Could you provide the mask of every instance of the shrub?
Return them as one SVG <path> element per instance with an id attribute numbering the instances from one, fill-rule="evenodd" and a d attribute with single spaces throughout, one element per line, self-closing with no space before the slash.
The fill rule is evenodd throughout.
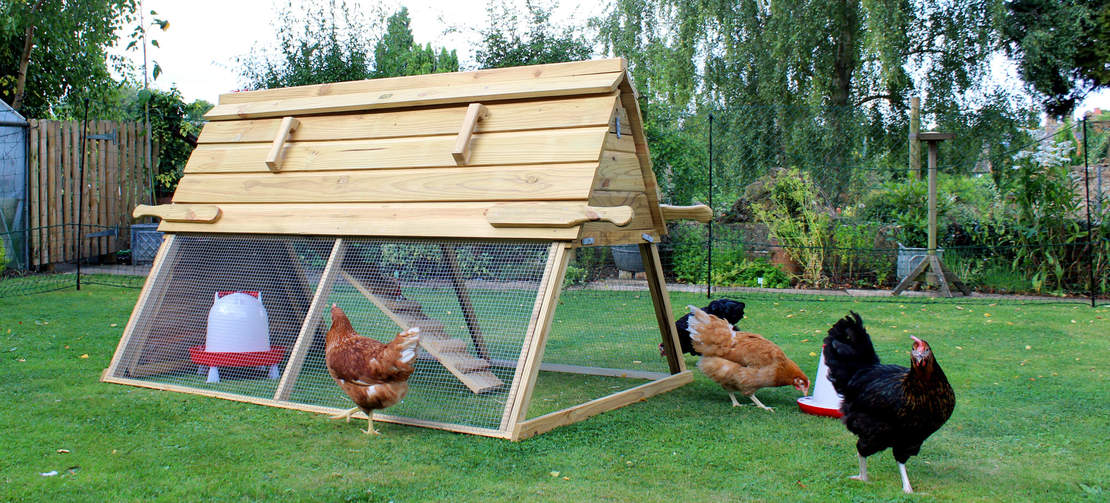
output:
<path id="1" fill-rule="evenodd" d="M 562 287 L 565 288 L 573 286 L 583 285 L 587 282 L 588 274 L 587 269 L 568 263 Z"/>
<path id="2" fill-rule="evenodd" d="M 814 189 L 815 185 L 808 175 L 794 168 L 770 174 L 767 198 L 752 206 L 758 221 L 766 225 L 770 233 L 802 267 L 802 280 L 812 286 L 819 286 L 824 283 L 822 272 L 825 248 L 827 244 L 830 215 L 821 207 Z"/>
<path id="3" fill-rule="evenodd" d="M 727 262 L 720 268 L 714 267 L 712 278 L 715 286 L 734 286 L 772 288 L 787 288 L 791 285 L 789 276 L 776 266 L 764 259 L 757 259 L 753 260 L 741 259 L 740 263 Z"/>

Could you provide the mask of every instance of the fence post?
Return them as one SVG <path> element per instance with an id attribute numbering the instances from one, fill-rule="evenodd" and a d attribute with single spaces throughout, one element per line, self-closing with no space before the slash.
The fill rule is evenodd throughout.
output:
<path id="1" fill-rule="evenodd" d="M 920 143 L 917 136 L 920 132 L 920 97 L 912 97 L 911 102 L 909 132 L 909 168 L 913 179 L 921 180 L 921 166 Z"/>
<path id="2" fill-rule="evenodd" d="M 1087 118 L 1085 115 L 1082 120 L 1084 169 L 1085 187 L 1087 231 L 1087 255 L 1089 271 L 1089 282 L 1091 306 L 1093 308 L 1096 304 L 1096 273 L 1093 258 L 1094 252 L 1092 236 L 1094 229 L 1092 223 L 1090 205 L 1090 182 L 1089 178 L 1090 170 L 1088 162 L 1088 139 Z"/>
<path id="3" fill-rule="evenodd" d="M 714 190 L 713 179 L 713 115 L 711 112 L 708 117 L 709 121 L 709 126 L 708 179 L 709 188 L 708 193 L 708 204 L 711 209 L 713 208 L 713 194 Z M 708 227 L 707 250 L 706 292 L 707 298 L 711 298 L 711 282 L 713 242 L 713 219 L 706 223 Z"/>

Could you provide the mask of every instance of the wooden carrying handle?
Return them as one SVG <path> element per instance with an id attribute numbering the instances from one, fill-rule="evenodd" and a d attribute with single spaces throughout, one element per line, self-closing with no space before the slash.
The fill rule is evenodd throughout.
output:
<path id="1" fill-rule="evenodd" d="M 284 157 L 284 145 L 291 135 L 298 127 L 300 123 L 299 120 L 293 117 L 287 116 L 282 119 L 277 133 L 265 162 L 266 166 L 273 172 L 279 171 Z"/>
<path id="2" fill-rule="evenodd" d="M 705 205 L 682 206 L 660 205 L 660 207 L 664 220 L 672 220 L 691 219 L 703 223 L 709 222 L 713 217 L 713 212 L 711 208 Z"/>
<path id="3" fill-rule="evenodd" d="M 585 203 L 544 203 L 510 203 L 495 205 L 486 211 L 487 221 L 494 227 L 532 227 L 567 228 L 591 221 L 606 221 L 618 226 L 628 225 L 633 215 L 633 210 L 631 206 L 593 207 Z"/>
<path id="4" fill-rule="evenodd" d="M 132 216 L 138 218 L 146 216 L 157 217 L 169 222 L 204 223 L 212 223 L 219 219 L 221 212 L 219 207 L 211 205 L 168 204 L 159 206 L 139 205 L 134 210 Z"/>
<path id="5" fill-rule="evenodd" d="M 488 117 L 488 109 L 483 105 L 479 103 L 471 103 L 468 108 L 458 136 L 456 142 L 452 155 L 457 165 L 464 165 L 468 163 L 471 154 L 470 145 L 473 135 L 477 127 L 478 122 Z"/>

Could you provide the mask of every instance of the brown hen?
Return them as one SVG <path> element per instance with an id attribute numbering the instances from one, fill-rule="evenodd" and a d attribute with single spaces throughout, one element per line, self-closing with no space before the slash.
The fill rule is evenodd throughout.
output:
<path id="1" fill-rule="evenodd" d="M 757 334 L 735 331 L 729 322 L 709 314 L 694 306 L 688 306 L 691 313 L 688 323 L 693 348 L 703 355 L 697 365 L 700 370 L 728 391 L 733 406 L 740 406 L 733 393 L 738 392 L 750 398 L 754 404 L 763 409 L 773 411 L 758 400 L 754 394 L 757 390 L 768 387 L 793 386 L 804 394 L 808 391 L 810 381 L 803 371 L 774 343 Z"/>
<path id="2" fill-rule="evenodd" d="M 400 333 L 388 345 L 370 338 L 360 336 L 355 332 L 347 315 L 334 303 L 331 308 L 332 324 L 326 336 L 325 356 L 327 369 L 339 386 L 358 406 L 331 418 L 349 420 L 351 415 L 361 409 L 368 417 L 367 434 L 380 434 L 374 429 L 372 415 L 374 410 L 387 408 L 399 402 L 408 391 L 408 380 L 414 370 L 411 362 L 415 359 L 419 337 L 419 328 L 415 327 Z"/>

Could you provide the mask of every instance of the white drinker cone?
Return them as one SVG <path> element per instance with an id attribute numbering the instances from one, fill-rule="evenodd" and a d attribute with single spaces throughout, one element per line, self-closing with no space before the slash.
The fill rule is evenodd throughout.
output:
<path id="1" fill-rule="evenodd" d="M 802 411 L 810 414 L 831 417 L 841 417 L 842 413 L 840 412 L 841 398 L 836 392 L 828 378 L 828 369 L 825 363 L 822 348 L 814 385 L 814 392 L 812 396 L 799 397 L 798 402 L 799 406 Z"/>

